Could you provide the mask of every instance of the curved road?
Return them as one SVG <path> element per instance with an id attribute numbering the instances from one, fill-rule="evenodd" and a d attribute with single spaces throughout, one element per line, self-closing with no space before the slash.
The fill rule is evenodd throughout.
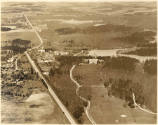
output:
<path id="1" fill-rule="evenodd" d="M 155 113 L 146 109 L 142 108 L 139 104 L 136 103 L 135 98 L 135 94 L 134 93 L 132 94 L 133 98 L 134 105 L 140 109 L 141 110 L 148 113 L 155 115 L 157 115 L 157 113 Z"/>
<path id="2" fill-rule="evenodd" d="M 90 101 L 85 98 L 81 96 L 80 96 L 78 92 L 79 92 L 80 87 L 81 87 L 83 86 L 79 84 L 73 77 L 72 72 L 74 69 L 76 65 L 73 65 L 71 69 L 70 70 L 70 79 L 75 83 L 77 87 L 76 92 L 76 94 L 79 98 L 88 103 L 88 104 L 85 110 L 87 116 L 89 120 L 92 124 L 96 124 L 96 123 L 89 112 L 90 108 Z"/>

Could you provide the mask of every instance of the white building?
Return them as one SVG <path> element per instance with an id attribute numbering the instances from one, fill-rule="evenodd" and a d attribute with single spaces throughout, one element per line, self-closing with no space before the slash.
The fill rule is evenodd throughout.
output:
<path id="1" fill-rule="evenodd" d="M 97 64 L 98 63 L 98 59 L 90 59 L 88 60 L 89 64 Z"/>
<path id="2" fill-rule="evenodd" d="M 44 49 L 40 49 L 40 50 L 37 51 L 43 53 L 46 51 Z"/>

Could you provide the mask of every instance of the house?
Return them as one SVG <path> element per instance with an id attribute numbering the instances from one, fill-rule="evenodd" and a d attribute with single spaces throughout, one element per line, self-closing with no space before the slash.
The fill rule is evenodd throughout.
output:
<path id="1" fill-rule="evenodd" d="M 46 51 L 44 49 L 40 49 L 40 50 L 37 51 L 43 53 Z"/>
<path id="2" fill-rule="evenodd" d="M 54 51 L 54 55 L 68 55 L 69 53 L 68 52 L 60 51 Z"/>

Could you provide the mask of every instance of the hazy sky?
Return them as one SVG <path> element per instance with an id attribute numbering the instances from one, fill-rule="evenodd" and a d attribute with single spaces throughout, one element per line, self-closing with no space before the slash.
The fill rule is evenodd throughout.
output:
<path id="1" fill-rule="evenodd" d="M 120 2 L 121 1 L 126 2 L 124 1 L 137 2 L 146 1 L 144 2 L 157 1 L 155 0 L 0 0 L 3 2 L 40 2 L 38 1 L 43 2 L 115 2 L 119 1 Z"/>

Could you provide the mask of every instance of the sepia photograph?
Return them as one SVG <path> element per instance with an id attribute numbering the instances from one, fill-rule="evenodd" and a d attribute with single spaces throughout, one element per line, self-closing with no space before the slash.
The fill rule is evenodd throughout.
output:
<path id="1" fill-rule="evenodd" d="M 91 125 L 106 124 L 157 124 L 157 0 L 1 0 L 1 61 L 1 124 L 77 124 L 87 124 Z"/>

